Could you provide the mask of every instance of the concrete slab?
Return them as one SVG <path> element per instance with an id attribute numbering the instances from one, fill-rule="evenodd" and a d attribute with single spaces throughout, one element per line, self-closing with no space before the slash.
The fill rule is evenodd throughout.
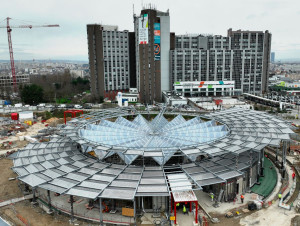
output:
<path id="1" fill-rule="evenodd" d="M 195 193 L 199 202 L 205 209 L 208 213 L 218 213 L 222 214 L 225 213 L 234 208 L 241 208 L 246 205 L 249 201 L 253 201 L 257 196 L 254 194 L 246 193 L 244 196 L 244 203 L 241 203 L 240 197 L 237 198 L 239 199 L 235 202 L 226 202 L 220 203 L 220 206 L 216 208 L 213 206 L 214 202 L 212 202 L 210 197 L 209 194 L 199 190 L 197 191 L 195 191 Z"/>
<path id="2" fill-rule="evenodd" d="M 186 214 L 185 216 L 184 214 L 179 212 L 179 213 L 176 214 L 177 220 L 177 224 L 180 226 L 191 226 L 195 225 L 193 224 L 194 220 L 194 216 L 192 214 L 190 215 Z"/>

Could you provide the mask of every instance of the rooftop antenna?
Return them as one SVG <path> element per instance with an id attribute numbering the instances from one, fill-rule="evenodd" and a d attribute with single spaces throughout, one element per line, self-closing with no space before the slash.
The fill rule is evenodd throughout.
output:
<path id="1" fill-rule="evenodd" d="M 135 18 L 136 16 L 134 12 L 134 3 L 133 6 L 133 23 L 135 23 Z"/>
<path id="2" fill-rule="evenodd" d="M 133 15 L 135 15 L 134 8 L 134 3 L 133 6 Z"/>

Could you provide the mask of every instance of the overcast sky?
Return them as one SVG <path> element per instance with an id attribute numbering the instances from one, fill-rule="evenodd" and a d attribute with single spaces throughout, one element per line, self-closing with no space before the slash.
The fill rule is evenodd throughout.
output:
<path id="1" fill-rule="evenodd" d="M 13 29 L 12 36 L 15 60 L 48 59 L 82 60 L 87 61 L 88 56 L 86 29 L 86 24 L 95 23 L 118 25 L 120 30 L 125 30 L 133 31 L 133 3 L 136 15 L 140 13 L 142 6 L 151 3 L 159 10 L 164 11 L 170 9 L 171 31 L 180 34 L 192 33 L 213 34 L 226 36 L 228 28 L 247 30 L 257 30 L 262 31 L 269 30 L 272 34 L 272 49 L 276 54 L 276 59 L 300 58 L 300 29 L 298 25 L 300 20 L 300 0 L 154 0 L 150 1 L 132 0 L 7 0 L 1 1 L 0 14 L 0 26 L 5 26 L 6 21 L 2 21 L 8 16 L 16 20 L 11 20 L 11 25 L 20 25 L 27 21 L 33 21 L 26 23 L 31 25 L 54 24 L 59 24 L 60 28 Z M 1 28 L 0 33 L 0 60 L 9 60 L 6 29 Z"/>

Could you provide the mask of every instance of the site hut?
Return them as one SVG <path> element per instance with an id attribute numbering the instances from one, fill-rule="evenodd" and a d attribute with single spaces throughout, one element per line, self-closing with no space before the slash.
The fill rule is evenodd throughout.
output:
<path id="1" fill-rule="evenodd" d="M 120 224 L 135 224 L 144 218 L 137 217 L 147 213 L 166 213 L 176 223 L 178 215 L 182 213 L 175 204 L 187 202 L 187 211 L 195 212 L 196 216 L 189 216 L 191 221 L 197 222 L 197 205 L 203 202 L 202 197 L 208 197 L 211 192 L 219 202 L 232 201 L 236 195 L 248 191 L 259 179 L 263 174 L 264 148 L 269 145 L 280 147 L 281 140 L 288 140 L 292 131 L 289 124 L 283 120 L 263 112 L 234 108 L 199 116 L 195 113 L 194 117 L 179 114 L 170 116 L 164 113 L 164 109 L 148 120 L 129 106 L 115 109 L 106 109 L 84 115 L 78 118 L 73 119 L 59 129 L 49 142 L 37 143 L 30 143 L 24 149 L 19 151 L 14 161 L 13 170 L 19 175 L 18 180 L 32 187 L 35 200 L 42 206 L 50 210 L 63 212 L 71 216 L 72 221 L 74 217 L 103 223 Z M 129 116 L 130 120 L 125 118 Z"/>

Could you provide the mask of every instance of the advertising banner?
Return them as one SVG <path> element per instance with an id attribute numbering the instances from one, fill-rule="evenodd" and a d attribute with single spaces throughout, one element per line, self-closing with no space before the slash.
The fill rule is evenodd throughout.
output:
<path id="1" fill-rule="evenodd" d="M 154 60 L 159 61 L 160 59 L 160 48 L 161 40 L 160 37 L 161 39 L 160 31 L 161 33 L 160 27 L 160 23 L 154 23 L 154 53 L 155 55 Z"/>
<path id="2" fill-rule="evenodd" d="M 141 17 L 139 19 L 139 44 L 148 44 L 148 14 L 143 14 L 145 15 L 141 15 Z"/>

